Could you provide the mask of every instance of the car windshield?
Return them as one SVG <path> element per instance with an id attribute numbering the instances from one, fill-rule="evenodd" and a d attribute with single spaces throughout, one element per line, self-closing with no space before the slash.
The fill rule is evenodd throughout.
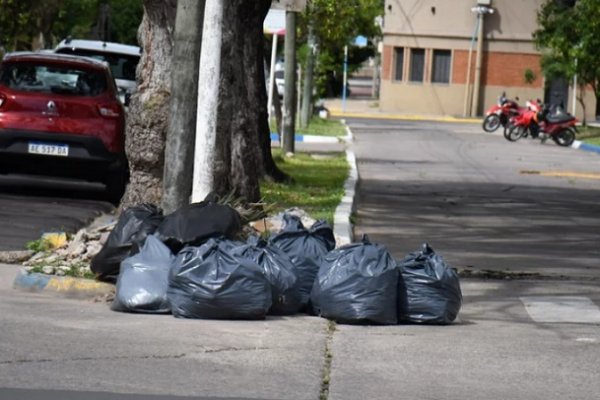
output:
<path id="1" fill-rule="evenodd" d="M 73 48 L 62 48 L 57 51 L 57 53 L 68 54 L 88 57 L 107 62 L 109 65 L 114 79 L 130 80 L 135 81 L 135 71 L 140 58 L 139 56 L 129 55 L 107 52 L 102 52 Z"/>
<path id="2" fill-rule="evenodd" d="M 68 95 L 87 96 L 95 96 L 104 92 L 107 88 L 107 83 L 104 74 L 98 71 L 69 66 L 28 62 L 26 63 L 7 63 L 3 65 L 0 74 L 0 83 L 5 86 L 13 90 L 27 92 L 42 92 Z"/>

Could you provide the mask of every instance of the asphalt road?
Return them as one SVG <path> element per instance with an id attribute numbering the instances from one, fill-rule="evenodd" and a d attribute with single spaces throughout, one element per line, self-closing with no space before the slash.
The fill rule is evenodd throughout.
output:
<path id="1" fill-rule="evenodd" d="M 366 233 L 374 240 L 387 246 L 396 257 L 401 258 L 427 242 L 455 266 L 461 268 L 470 267 L 475 270 L 489 270 L 600 278 L 600 158 L 597 154 L 557 146 L 551 141 L 544 143 L 528 139 L 513 143 L 505 140 L 500 134 L 484 134 L 479 125 L 443 123 L 370 120 L 349 120 L 349 125 L 355 136 L 353 148 L 357 158 L 360 181 L 356 204 L 357 215 L 356 237 Z"/>
<path id="2" fill-rule="evenodd" d="M 91 222 L 94 218 L 113 209 L 111 204 L 102 199 L 103 186 L 92 184 L 46 178 L 35 178 L 13 175 L 0 175 L 0 251 L 7 250 L 24 250 L 27 242 L 38 239 L 44 232 L 61 231 L 72 233 Z"/>

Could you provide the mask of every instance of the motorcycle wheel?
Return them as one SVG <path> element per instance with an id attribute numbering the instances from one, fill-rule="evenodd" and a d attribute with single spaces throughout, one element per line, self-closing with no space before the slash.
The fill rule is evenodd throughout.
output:
<path id="1" fill-rule="evenodd" d="M 559 132 L 554 136 L 553 135 L 553 140 L 559 145 L 565 147 L 571 146 L 575 139 L 575 134 L 574 130 L 570 128 L 565 128 L 567 129 L 562 130 Z"/>
<path id="2" fill-rule="evenodd" d="M 484 131 L 489 132 L 493 132 L 499 128 L 501 124 L 500 117 L 496 114 L 490 114 L 484 119 L 483 123 L 483 127 Z"/>
<path id="3" fill-rule="evenodd" d="M 504 135 L 506 139 L 513 142 L 516 141 L 525 136 L 526 131 L 524 127 L 520 126 L 510 125 L 505 130 Z"/>

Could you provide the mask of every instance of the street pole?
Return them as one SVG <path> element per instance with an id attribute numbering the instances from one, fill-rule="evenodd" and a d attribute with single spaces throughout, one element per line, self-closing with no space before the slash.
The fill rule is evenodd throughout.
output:
<path id="1" fill-rule="evenodd" d="M 342 112 L 345 113 L 346 109 L 346 100 L 347 94 L 346 96 L 347 88 L 347 71 L 348 51 L 348 45 L 344 46 L 344 54 L 343 75 L 343 83 L 342 104 Z"/>
<path id="2" fill-rule="evenodd" d="M 573 88 L 572 109 L 572 116 L 576 116 L 577 96 L 577 82 L 578 78 L 577 73 L 575 73 L 573 79 Z M 576 57 L 575 59 L 575 70 L 577 70 L 577 65 L 578 61 Z"/>
<path id="3" fill-rule="evenodd" d="M 309 124 L 311 114 L 312 102 L 313 80 L 313 75 L 315 55 L 315 48 L 314 29 L 311 22 L 309 22 L 308 31 L 308 50 L 307 61 L 304 76 L 304 84 L 302 100 L 302 105 L 300 121 L 300 126 L 305 129 Z"/>
<path id="4" fill-rule="evenodd" d="M 483 43 L 484 21 L 484 17 L 482 12 L 478 12 L 478 21 L 477 48 L 476 58 L 475 77 L 473 91 L 472 117 L 478 115 L 480 92 L 481 76 L 481 67 L 483 55 Z"/>
<path id="5" fill-rule="evenodd" d="M 471 102 L 472 98 L 471 87 L 471 79 L 472 59 L 473 49 L 475 42 L 476 34 L 478 30 L 479 22 L 479 17 L 476 17 L 476 22 L 474 30 L 471 38 L 471 42 L 468 53 L 467 67 L 467 71 L 466 76 L 465 85 L 464 106 L 463 115 L 467 117 L 471 116 Z"/>
<path id="6" fill-rule="evenodd" d="M 296 105 L 296 126 L 300 126 L 300 121 L 299 121 L 301 113 L 301 109 L 302 93 L 301 89 L 302 75 L 302 68 L 301 64 L 298 64 L 297 71 L 297 79 L 296 96 L 297 100 Z"/>
<path id="7" fill-rule="evenodd" d="M 268 108 L 269 122 L 271 121 L 272 117 L 273 98 L 273 94 L 275 83 L 275 73 L 276 57 L 278 37 L 277 33 L 273 33 L 272 44 L 272 48 L 270 64 L 269 78 L 268 99 Z"/>
<path id="8" fill-rule="evenodd" d="M 179 0 L 177 6 L 172 63 L 172 85 L 170 105 L 170 115 L 177 115 L 177 118 L 170 118 L 167 132 L 163 178 L 163 192 L 162 207 L 167 214 L 189 203 L 192 189 L 192 173 L 194 161 L 193 148 L 197 109 L 198 70 L 201 50 L 202 30 L 202 24 L 205 1 L 189 0 Z"/>
<path id="9" fill-rule="evenodd" d="M 200 202 L 214 189 L 215 153 L 216 141 L 217 115 L 218 109 L 222 36 L 223 14 L 223 0 L 206 0 L 202 40 L 202 50 L 199 67 L 197 115 L 194 169 L 192 196 L 192 202 Z"/>
<path id="10" fill-rule="evenodd" d="M 476 61 L 475 78 L 473 92 L 472 115 L 476 116 L 479 112 L 480 93 L 481 83 L 481 72 L 483 53 L 484 31 L 485 14 L 494 14 L 494 9 L 488 6 L 491 2 L 491 0 L 479 0 L 477 7 L 472 8 L 472 11 L 477 12 L 478 16 L 477 39 L 477 52 Z M 483 3 L 489 4 L 485 6 Z"/>
<path id="11" fill-rule="evenodd" d="M 296 13 L 292 11 L 286 11 L 286 30 L 284 50 L 285 64 L 284 78 L 285 82 L 284 93 L 283 127 L 282 132 L 283 150 L 285 154 L 294 153 L 295 149 L 295 114 L 296 66 Z"/>

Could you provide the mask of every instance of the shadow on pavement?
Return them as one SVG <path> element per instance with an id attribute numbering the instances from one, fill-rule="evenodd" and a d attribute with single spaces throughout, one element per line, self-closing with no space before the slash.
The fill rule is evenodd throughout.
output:
<path id="1" fill-rule="evenodd" d="M 406 181 L 400 184 L 396 181 L 374 180 L 361 180 L 357 200 L 357 225 L 355 238 L 367 233 L 373 241 L 386 245 L 396 257 L 401 258 L 408 253 L 419 249 L 422 243 L 427 242 L 452 265 L 459 268 L 470 267 L 476 270 L 486 269 L 509 272 L 521 271 L 558 277 L 600 277 L 600 229 L 600 207 L 597 190 L 582 190 L 486 183 Z"/>

